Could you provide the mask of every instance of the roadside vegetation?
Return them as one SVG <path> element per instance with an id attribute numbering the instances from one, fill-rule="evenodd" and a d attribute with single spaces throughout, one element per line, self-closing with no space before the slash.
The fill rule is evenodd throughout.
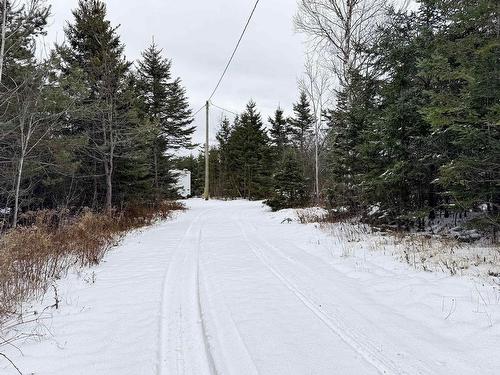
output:
<path id="1" fill-rule="evenodd" d="M 156 221 L 170 218 L 175 211 L 183 210 L 184 206 L 179 203 L 166 201 L 154 206 L 136 205 L 121 211 L 114 211 L 110 213 L 96 213 L 89 210 L 84 210 L 78 214 L 62 211 L 49 210 L 30 212 L 22 215 L 21 220 L 23 224 L 4 233 L 0 238 L 0 356 L 3 347 L 14 345 L 22 339 L 32 338 L 32 334 L 24 332 L 22 328 L 25 324 L 43 319 L 43 311 L 31 311 L 23 307 L 24 302 L 40 300 L 49 292 L 54 292 L 54 305 L 44 306 L 45 309 L 58 309 L 60 302 L 57 289 L 57 280 L 64 278 L 70 270 L 78 271 L 98 265 L 110 249 L 119 242 L 123 235 L 131 230 L 150 225 Z"/>
<path id="2" fill-rule="evenodd" d="M 476 230 L 468 234 L 466 230 L 459 230 L 452 221 L 444 222 L 425 231 L 409 230 L 408 228 L 385 225 L 375 225 L 366 218 L 357 217 L 344 212 L 335 212 L 320 208 L 296 209 L 290 220 L 296 219 L 300 224 L 314 224 L 330 235 L 332 251 L 336 249 L 341 257 L 359 256 L 368 252 L 376 252 L 390 255 L 407 264 L 413 269 L 428 272 L 440 272 L 454 276 L 473 276 L 491 282 L 495 287 L 500 287 L 500 246 L 487 237 L 478 237 Z"/>
<path id="3" fill-rule="evenodd" d="M 146 226 L 158 220 L 170 217 L 175 210 L 183 209 L 182 205 L 172 202 L 177 198 L 176 177 L 173 173 L 172 155 L 178 148 L 191 148 L 191 137 L 194 131 L 192 114 L 182 80 L 172 74 L 172 62 L 154 42 L 145 47 L 140 59 L 134 63 L 126 59 L 118 28 L 108 20 L 105 2 L 100 0 L 79 0 L 64 28 L 64 43 L 42 46 L 51 14 L 50 0 L 1 0 L 0 5 L 0 334 L 0 350 L 21 337 L 13 329 L 27 320 L 40 318 L 40 312 L 25 311 L 25 302 L 38 300 L 50 291 L 55 293 L 53 309 L 58 307 L 57 281 L 72 269 L 79 270 L 99 264 L 107 252 L 128 231 Z"/>
<path id="4" fill-rule="evenodd" d="M 222 119 L 218 136 L 219 144 L 210 151 L 211 190 L 216 197 L 265 199 L 273 209 L 321 205 L 335 213 L 366 218 L 371 224 L 425 232 L 445 221 L 471 239 L 478 235 L 497 241 L 500 228 L 500 96 L 498 2 L 487 0 L 419 0 L 412 9 L 390 7 L 393 2 L 384 0 L 318 1 L 300 0 L 295 22 L 297 30 L 305 34 L 312 44 L 299 87 L 298 99 L 292 108 L 278 108 L 266 123 L 252 101 L 238 117 Z M 204 156 L 181 159 L 181 165 L 193 171 L 194 193 L 199 195 L 204 182 L 203 168 Z"/>

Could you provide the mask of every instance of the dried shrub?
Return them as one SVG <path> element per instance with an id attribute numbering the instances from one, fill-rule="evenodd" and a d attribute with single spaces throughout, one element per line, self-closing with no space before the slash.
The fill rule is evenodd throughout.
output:
<path id="1" fill-rule="evenodd" d="M 114 212 L 108 215 L 85 210 L 77 214 L 70 214 L 68 210 L 58 211 L 46 210 L 24 214 L 21 219 L 22 226 L 5 233 L 0 239 L 0 331 L 4 322 L 19 312 L 20 304 L 30 299 L 42 297 L 53 282 L 66 274 L 71 267 L 86 267 L 99 264 L 107 252 L 127 231 L 149 225 L 155 221 L 169 218 L 173 211 L 185 209 L 182 204 L 175 202 L 164 202 L 153 206 L 132 205 L 119 212 Z"/>

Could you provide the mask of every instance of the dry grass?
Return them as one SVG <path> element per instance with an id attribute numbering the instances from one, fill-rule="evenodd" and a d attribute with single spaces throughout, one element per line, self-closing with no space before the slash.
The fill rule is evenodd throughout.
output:
<path id="1" fill-rule="evenodd" d="M 133 206 L 122 212 L 117 212 L 107 215 L 85 211 L 78 215 L 71 215 L 66 212 L 44 211 L 25 214 L 22 219 L 23 226 L 5 233 L 0 239 L 0 326 L 18 313 L 22 302 L 43 296 L 54 281 L 64 276 L 71 267 L 81 268 L 99 264 L 109 249 L 129 230 L 149 225 L 158 219 L 166 219 L 176 210 L 184 209 L 181 204 L 174 202 L 166 202 L 155 207 Z"/>
<path id="2" fill-rule="evenodd" d="M 303 224 L 312 223 L 333 223 L 354 222 L 358 221 L 357 215 L 351 213 L 346 211 L 322 210 L 324 209 L 313 208 L 315 209 L 298 209 L 296 212 L 299 222 Z"/>
<path id="3" fill-rule="evenodd" d="M 40 336 L 38 332 L 25 332 L 24 327 L 30 323 L 39 322 L 43 319 L 46 311 L 52 309 L 57 309 L 60 304 L 55 281 L 65 276 L 70 268 L 82 268 L 99 264 L 107 252 L 127 231 L 152 224 L 156 220 L 169 218 L 174 211 L 183 210 L 185 206 L 176 202 L 164 202 L 155 206 L 134 205 L 120 212 L 114 212 L 108 215 L 93 212 L 86 210 L 77 215 L 64 211 L 42 211 L 27 213 L 21 218 L 22 226 L 0 235 L 0 355 L 7 362 L 21 375 L 21 371 L 16 366 L 1 350 L 8 346 L 16 347 L 16 342 Z M 22 310 L 23 302 L 43 297 L 51 286 L 54 290 L 54 304 L 39 312 L 27 312 Z"/>
<path id="4" fill-rule="evenodd" d="M 361 222 L 359 218 L 350 216 L 344 212 L 330 214 L 317 210 L 297 210 L 298 222 L 305 223 L 318 223 L 322 229 L 332 234 L 333 244 L 342 257 L 354 256 L 365 249 L 391 254 L 418 270 L 433 272 L 437 271 L 453 275 L 469 275 L 483 278 L 487 277 L 496 284 L 500 284 L 500 247 L 487 241 L 465 242 L 448 236 L 434 235 L 427 233 L 413 233 L 401 230 L 399 231 L 388 228 L 377 228 Z"/>

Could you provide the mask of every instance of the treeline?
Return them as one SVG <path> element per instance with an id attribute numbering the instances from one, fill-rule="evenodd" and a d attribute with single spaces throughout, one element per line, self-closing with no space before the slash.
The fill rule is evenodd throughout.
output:
<path id="1" fill-rule="evenodd" d="M 124 208 L 131 204 L 152 205 L 175 195 L 174 178 L 169 172 L 172 168 L 172 155 L 178 148 L 191 147 L 192 124 L 193 118 L 181 80 L 171 75 L 171 62 L 153 42 L 142 54 L 142 58 L 135 65 L 126 59 L 118 28 L 108 22 L 104 0 L 80 0 L 64 30 L 66 41 L 47 52 L 48 58 L 40 58 L 39 37 L 45 34 L 50 8 L 44 0 L 28 0 L 21 2 L 9 0 L 0 5 L 2 13 L 2 44 L 0 55 L 0 227 L 16 226 L 23 212 L 44 209 L 58 209 L 77 210 L 84 206 L 96 211 L 109 211 Z"/>
<path id="2" fill-rule="evenodd" d="M 297 28 L 311 37 L 318 48 L 316 56 L 307 67 L 305 82 L 300 86 L 303 92 L 288 119 L 279 108 L 266 127 L 252 102 L 231 125 L 226 119 L 222 122 L 218 136 L 219 145 L 211 151 L 212 191 L 216 196 L 258 199 L 267 198 L 273 208 L 298 206 L 311 203 L 315 198 L 315 144 L 318 148 L 319 196 L 329 207 L 358 214 L 368 214 L 380 221 L 420 225 L 439 216 L 466 216 L 473 210 L 482 218 L 479 224 L 495 230 L 499 228 L 500 182 L 500 22 L 499 2 L 490 0 L 422 0 L 415 11 L 396 10 L 380 0 L 332 1 L 300 1 L 296 21 Z M 183 159 L 183 165 L 194 170 L 199 195 L 203 179 L 201 157 Z M 329 80 L 336 82 L 333 104 L 326 104 L 323 97 L 329 94 L 323 84 Z M 355 19 L 342 18 L 343 12 L 350 12 Z"/>
<path id="3" fill-rule="evenodd" d="M 314 189 L 313 176 L 313 166 L 311 162 L 311 144 L 313 140 L 314 116 L 309 102 L 304 92 L 294 107 L 294 116 L 286 118 L 282 109 L 278 108 L 273 116 L 268 119 L 268 127 L 264 122 L 255 102 L 250 101 L 241 115 L 237 116 L 232 122 L 226 117 L 222 118 L 216 138 L 218 145 L 210 150 L 210 191 L 212 196 L 225 198 L 268 199 L 268 204 L 275 208 L 304 206 L 311 202 L 310 192 Z M 178 166 L 192 171 L 193 195 L 202 195 L 204 187 L 204 155 L 200 153 L 197 157 L 191 156 L 178 160 Z"/>

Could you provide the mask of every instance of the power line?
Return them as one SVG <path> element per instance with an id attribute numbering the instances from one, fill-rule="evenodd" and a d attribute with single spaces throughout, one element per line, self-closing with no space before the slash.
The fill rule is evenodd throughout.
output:
<path id="1" fill-rule="evenodd" d="M 212 99 L 219 87 L 223 79 L 229 68 L 243 38 L 248 27 L 257 7 L 260 0 L 257 0 L 247 21 L 238 41 L 228 62 L 215 88 L 210 96 L 208 100 L 209 101 Z"/>
<path id="2" fill-rule="evenodd" d="M 197 114 L 198 114 L 204 109 L 206 105 L 204 105 L 196 111 L 192 116 L 193 118 L 197 116 Z"/>
<path id="3" fill-rule="evenodd" d="M 236 112 L 226 109 L 217 105 L 212 102 L 210 102 L 210 105 L 223 111 L 226 112 L 230 113 L 236 116 L 239 116 Z"/>
<path id="4" fill-rule="evenodd" d="M 210 187 L 209 180 L 210 176 L 209 159 L 209 108 L 211 100 L 214 96 L 223 80 L 232 62 L 244 36 L 258 5 L 261 0 L 256 0 L 255 4 L 246 23 L 235 47 L 214 89 L 206 102 L 205 109 L 206 107 L 206 132 L 205 155 L 205 187 L 204 196 L 207 201 L 210 197 Z M 221 107 L 214 105 L 216 107 L 225 111 L 233 113 L 235 112 L 225 110 Z M 195 116 L 204 108 L 202 107 L 196 112 L 194 116 Z"/>

